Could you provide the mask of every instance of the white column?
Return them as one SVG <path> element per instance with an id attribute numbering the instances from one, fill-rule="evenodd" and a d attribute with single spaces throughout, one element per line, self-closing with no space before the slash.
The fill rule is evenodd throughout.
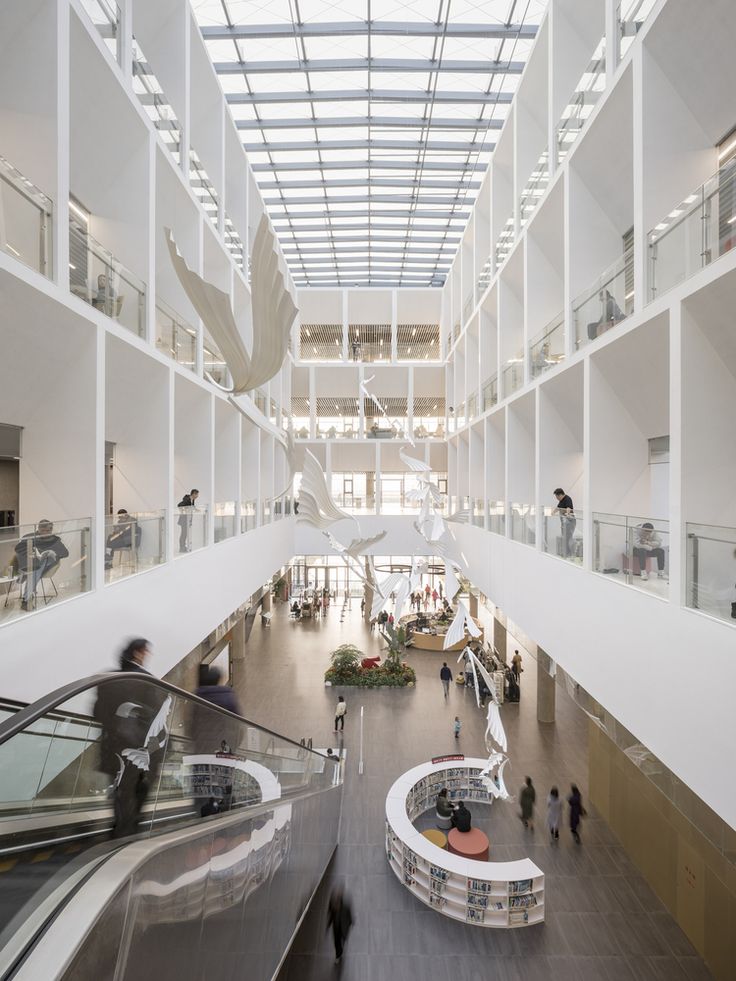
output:
<path id="1" fill-rule="evenodd" d="M 57 0 L 56 6 L 57 20 L 57 74 L 56 111 L 58 133 L 55 199 L 52 229 L 53 269 L 53 279 L 61 289 L 67 290 L 69 286 L 69 212 L 68 205 L 70 189 L 70 46 L 69 6 L 68 0 Z"/>
<path id="2" fill-rule="evenodd" d="M 618 18 L 617 13 L 619 0 L 605 0 L 606 63 L 606 87 L 611 85 L 619 60 L 620 43 L 618 27 Z M 641 89 L 637 88 L 635 83 L 634 91 L 640 93 Z"/>
<path id="3" fill-rule="evenodd" d="M 686 597 L 686 587 L 685 530 L 683 520 L 683 476 L 682 453 L 683 437 L 682 414 L 682 394 L 684 381 L 682 366 L 682 305 L 676 302 L 670 308 L 669 394 L 670 442 L 669 487 L 670 500 L 669 505 L 669 600 L 673 605 L 682 606 Z"/>
<path id="4" fill-rule="evenodd" d="M 148 245 L 144 337 L 150 344 L 155 344 L 156 330 L 155 312 L 156 294 L 156 178 L 156 139 L 152 131 L 148 135 L 148 186 L 147 191 L 149 204 L 148 213 Z"/>
<path id="5" fill-rule="evenodd" d="M 97 589 L 104 587 L 105 527 L 105 446 L 106 423 L 105 416 L 106 360 L 105 353 L 106 331 L 98 325 L 94 327 L 96 346 L 96 364 L 95 415 L 96 419 L 95 434 L 95 477 L 94 508 L 95 520 L 93 525 L 91 547 L 92 570 L 87 569 L 90 588 Z"/>
<path id="6" fill-rule="evenodd" d="M 396 363 L 397 359 L 397 327 L 398 309 L 397 294 L 396 290 L 392 290 L 391 295 L 391 359 L 392 363 Z"/>
<path id="7" fill-rule="evenodd" d="M 595 369 L 589 357 L 586 357 L 583 363 L 584 368 L 583 413 L 583 498 L 584 505 L 583 524 L 583 567 L 587 570 L 591 570 L 593 566 L 593 514 L 591 496 L 591 374 Z"/>
<path id="8" fill-rule="evenodd" d="M 316 385 L 315 380 L 316 370 L 314 366 L 310 366 L 308 370 L 309 384 L 309 411 L 310 415 L 309 432 L 310 439 L 316 439 Z"/>
<path id="9" fill-rule="evenodd" d="M 534 453 L 535 457 L 534 484 L 535 524 L 535 545 L 538 550 L 542 550 L 542 538 L 544 526 L 542 511 L 541 476 L 541 389 L 538 384 L 534 389 L 535 403 L 535 442 Z"/>
<path id="10" fill-rule="evenodd" d="M 117 57 L 126 84 L 132 87 L 132 43 L 133 33 L 132 0 L 117 0 L 120 13 L 120 21 L 117 48 Z"/>
<path id="11" fill-rule="evenodd" d="M 165 557 L 167 562 L 172 561 L 174 553 L 174 539 L 178 513 L 176 509 L 177 501 L 175 495 L 175 414 L 175 372 L 172 363 L 167 372 L 168 398 L 168 436 L 167 459 L 167 499 L 168 503 L 167 514 L 166 542 Z"/>
<path id="12" fill-rule="evenodd" d="M 349 341 L 348 337 L 349 331 L 349 293 L 347 289 L 342 289 L 342 324 L 343 328 L 342 335 L 342 360 L 346 363 L 349 359 Z"/>
<path id="13" fill-rule="evenodd" d="M 647 239 L 647 230 L 644 224 L 644 190 L 643 186 L 644 164 L 644 137 L 643 102 L 642 98 L 633 98 L 633 189 L 634 241 L 634 312 L 639 313 L 646 303 Z M 635 93 L 641 93 L 643 85 L 643 68 L 642 45 L 637 45 L 633 53 L 632 67 L 633 73 L 633 88 Z"/>

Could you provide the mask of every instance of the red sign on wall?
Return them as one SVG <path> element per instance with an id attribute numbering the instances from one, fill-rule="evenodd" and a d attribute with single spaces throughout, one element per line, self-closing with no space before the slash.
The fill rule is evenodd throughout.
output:
<path id="1" fill-rule="evenodd" d="M 434 764 L 445 762 L 454 761 L 462 761 L 465 759 L 464 754 L 456 754 L 452 755 L 448 755 L 433 757 L 431 761 Z"/>

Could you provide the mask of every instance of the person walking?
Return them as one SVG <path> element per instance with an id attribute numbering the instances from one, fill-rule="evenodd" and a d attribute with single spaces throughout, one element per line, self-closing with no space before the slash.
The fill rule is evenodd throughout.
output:
<path id="1" fill-rule="evenodd" d="M 533 829 L 533 812 L 536 799 L 536 792 L 530 776 L 525 777 L 525 784 L 520 793 L 521 819 L 525 828 Z"/>
<path id="2" fill-rule="evenodd" d="M 458 740 L 462 726 L 462 724 L 458 716 L 456 716 L 453 725 L 454 736 Z"/>
<path id="3" fill-rule="evenodd" d="M 524 671 L 521 665 L 522 661 L 522 658 L 518 649 L 516 649 L 512 658 L 512 670 L 518 683 L 520 684 L 520 674 Z"/>
<path id="4" fill-rule="evenodd" d="M 439 594 L 435 588 L 432 592 L 433 609 L 437 610 L 437 603 L 439 598 Z"/>
<path id="5" fill-rule="evenodd" d="M 440 671 L 440 676 L 444 691 L 444 697 L 446 700 L 449 696 L 449 688 L 453 678 L 452 673 L 446 662 L 444 662 Z"/>
<path id="6" fill-rule="evenodd" d="M 338 696 L 338 700 L 335 712 L 335 722 L 334 731 L 337 732 L 339 724 L 340 731 L 344 731 L 344 721 L 347 710 L 347 705 L 343 696 Z"/>
<path id="7" fill-rule="evenodd" d="M 345 943 L 353 923 L 352 910 L 351 905 L 340 886 L 333 888 L 328 904 L 327 930 L 332 927 L 333 938 L 335 949 L 335 963 L 339 963 L 342 957 Z"/>
<path id="8" fill-rule="evenodd" d="M 568 798 L 568 802 L 570 809 L 570 824 L 571 832 L 576 843 L 580 844 L 581 840 L 580 838 L 579 829 L 581 818 L 586 816 L 587 813 L 582 802 L 582 797 L 579 790 L 576 785 L 571 784 L 571 793 Z"/>
<path id="9" fill-rule="evenodd" d="M 562 813 L 562 802 L 559 796 L 559 792 L 557 787 L 553 786 L 550 791 L 547 801 L 547 826 L 553 840 L 559 840 L 559 829 Z"/>

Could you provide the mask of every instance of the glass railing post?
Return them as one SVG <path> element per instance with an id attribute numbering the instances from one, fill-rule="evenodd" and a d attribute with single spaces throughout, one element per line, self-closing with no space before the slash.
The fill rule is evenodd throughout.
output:
<path id="1" fill-rule="evenodd" d="M 701 267 L 704 267 L 712 262 L 712 252 L 710 238 L 710 226 L 712 197 L 706 193 L 706 184 L 701 189 Z"/>

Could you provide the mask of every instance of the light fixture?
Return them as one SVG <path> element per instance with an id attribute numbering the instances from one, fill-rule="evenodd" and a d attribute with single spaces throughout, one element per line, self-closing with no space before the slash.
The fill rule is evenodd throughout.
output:
<path id="1" fill-rule="evenodd" d="M 10 251 L 16 256 L 20 258 L 20 253 L 8 242 L 6 242 L 6 246 L 9 251 Z"/>
<path id="2" fill-rule="evenodd" d="M 718 158 L 719 163 L 729 155 L 736 149 L 736 139 L 734 139 L 726 148 L 719 153 Z"/>
<path id="3" fill-rule="evenodd" d="M 69 203 L 69 209 L 73 211 L 87 224 L 89 220 L 89 216 L 78 207 L 74 202 L 70 200 Z"/>

